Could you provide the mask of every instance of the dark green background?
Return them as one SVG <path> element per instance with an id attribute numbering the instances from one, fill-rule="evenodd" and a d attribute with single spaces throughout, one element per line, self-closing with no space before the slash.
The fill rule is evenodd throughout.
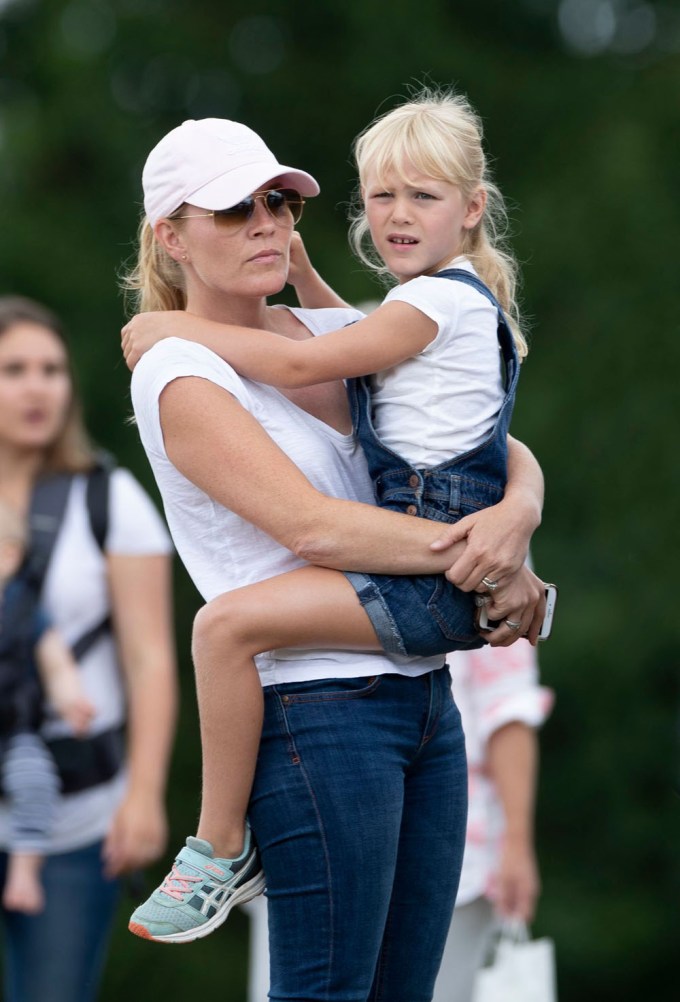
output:
<path id="1" fill-rule="evenodd" d="M 118 333 L 124 313 L 115 278 L 132 251 L 141 195 L 139 179 L 144 156 L 161 135 L 187 117 L 232 116 L 260 130 L 282 161 L 306 167 L 321 180 L 323 197 L 308 205 L 301 229 L 317 265 L 347 299 L 358 302 L 381 293 L 347 252 L 345 208 L 354 180 L 349 151 L 354 134 L 417 82 L 452 85 L 467 93 L 482 115 L 498 181 L 512 205 L 514 244 L 524 268 L 524 307 L 532 322 L 532 351 L 524 369 L 513 431 L 535 450 L 548 479 L 544 523 L 534 542 L 537 570 L 561 586 L 554 636 L 540 651 L 544 681 L 556 689 L 558 705 L 542 736 L 543 763 L 537 827 L 544 891 L 534 931 L 556 940 L 561 1002 L 672 998 L 676 966 L 678 874 L 678 468 L 676 460 L 679 339 L 677 277 L 679 176 L 680 12 L 677 3 L 586 0 L 477 0 L 473 2 L 338 0 L 190 0 L 0 0 L 0 292 L 23 293 L 45 301 L 62 314 L 71 332 L 90 425 L 97 439 L 154 489 L 129 415 L 128 374 L 120 359 Z M 180 950 L 150 947 L 125 933 L 126 905 L 117 928 L 101 1000 L 210 996 L 232 1002 L 244 999 L 247 922 L 240 914 L 210 939 Z M 173 845 L 194 827 L 200 763 L 187 639 L 198 599 L 182 568 L 177 569 L 177 628 L 181 659 L 183 708 L 171 782 Z"/>

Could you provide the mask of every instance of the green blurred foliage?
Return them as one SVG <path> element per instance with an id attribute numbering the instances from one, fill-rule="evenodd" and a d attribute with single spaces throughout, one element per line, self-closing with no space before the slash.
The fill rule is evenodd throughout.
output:
<path id="1" fill-rule="evenodd" d="M 125 313 L 116 278 L 132 251 L 141 199 L 140 170 L 150 146 L 185 117 L 237 117 L 261 132 L 283 162 L 299 164 L 319 177 L 324 195 L 309 205 L 301 228 L 318 267 L 346 298 L 356 302 L 381 295 L 379 288 L 348 255 L 345 208 L 355 183 L 349 148 L 355 133 L 420 82 L 453 86 L 467 93 L 482 115 L 498 182 L 512 205 L 513 242 L 524 268 L 524 306 L 532 328 L 532 349 L 523 374 L 513 431 L 534 449 L 546 473 L 545 522 L 535 539 L 534 563 L 561 591 L 553 638 L 540 650 L 544 680 L 557 691 L 556 710 L 542 737 L 543 761 L 537 825 L 544 891 L 534 931 L 556 938 L 561 1002 L 616 1002 L 666 996 L 673 981 L 678 880 L 678 618 L 675 597 L 678 552 L 678 464 L 672 458 L 678 419 L 679 324 L 674 270 L 678 245 L 680 33 L 677 4 L 603 0 L 478 0 L 474 3 L 301 0 L 192 0 L 0 0 L 0 183 L 3 203 L 0 248 L 0 291 L 33 295 L 62 313 L 71 332 L 92 434 L 155 491 L 129 415 L 128 374 L 120 358 L 117 335 Z M 184 950 L 158 950 L 127 935 L 125 906 L 117 927 L 101 1000 L 208 993 L 232 1002 L 245 998 L 247 921 L 238 915 L 219 933 Z M 172 773 L 170 809 L 174 844 L 195 826 L 199 777 L 198 736 L 187 638 L 199 599 L 181 567 L 177 571 L 177 631 L 182 673 L 183 708 Z M 588 36 L 588 9 L 602 15 Z M 619 26 L 606 39 L 607 11 Z M 650 16 L 657 30 L 645 44 Z"/>

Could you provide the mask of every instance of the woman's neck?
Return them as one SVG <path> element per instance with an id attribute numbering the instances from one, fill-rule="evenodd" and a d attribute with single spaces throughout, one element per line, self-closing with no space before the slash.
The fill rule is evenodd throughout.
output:
<path id="1" fill-rule="evenodd" d="M 0 499 L 20 512 L 26 512 L 33 484 L 44 461 L 44 455 L 42 450 L 31 450 L 15 448 L 6 444 L 0 444 Z"/>
<path id="2" fill-rule="evenodd" d="M 269 307 L 265 298 L 255 297 L 214 297 L 197 292 L 188 296 L 186 311 L 201 317 L 221 323 L 263 329 L 276 330 L 276 311 Z"/>

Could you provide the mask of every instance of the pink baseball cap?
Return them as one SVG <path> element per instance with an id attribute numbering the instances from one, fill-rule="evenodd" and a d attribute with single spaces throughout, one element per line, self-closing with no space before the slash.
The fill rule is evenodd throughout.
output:
<path id="1" fill-rule="evenodd" d="M 188 120 L 165 135 L 149 154 L 143 170 L 144 210 L 152 227 L 160 219 L 170 215 L 186 201 L 208 211 L 232 207 L 267 182 L 276 178 L 280 186 L 293 188 L 305 197 L 319 194 L 319 185 L 311 175 L 303 171 L 279 164 L 271 151 L 255 132 L 243 124 L 224 119 L 209 118 L 200 120 Z"/>

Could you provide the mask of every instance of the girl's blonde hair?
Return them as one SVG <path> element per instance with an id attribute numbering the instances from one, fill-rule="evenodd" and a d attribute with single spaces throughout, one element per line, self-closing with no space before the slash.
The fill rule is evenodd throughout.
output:
<path id="1" fill-rule="evenodd" d="M 54 334 L 62 344 L 65 350 L 71 386 L 71 396 L 65 420 L 55 439 L 45 448 L 43 469 L 47 472 L 63 472 L 72 473 L 85 472 L 93 468 L 96 462 L 96 456 L 83 422 L 82 408 L 75 384 L 69 347 L 61 323 L 55 314 L 45 306 L 27 298 L 16 296 L 0 296 L 0 338 L 13 327 L 23 323 L 29 323 L 44 328 Z"/>
<path id="2" fill-rule="evenodd" d="M 138 234 L 138 254 L 137 261 L 127 274 L 123 275 L 121 284 L 130 307 L 129 311 L 134 313 L 155 311 L 182 310 L 186 309 L 186 297 L 184 279 L 180 265 L 164 249 L 154 236 L 153 230 L 146 216 L 141 219 Z"/>
<path id="3" fill-rule="evenodd" d="M 481 187 L 487 192 L 487 203 L 481 220 L 473 229 L 464 231 L 460 252 L 470 259 L 479 275 L 499 301 L 510 324 L 520 358 L 527 356 L 527 343 L 521 331 L 520 316 L 517 300 L 518 266 L 506 243 L 507 213 L 502 195 L 491 179 L 482 144 L 483 129 L 481 120 L 465 97 L 451 93 L 424 89 L 412 99 L 377 119 L 357 137 L 353 148 L 361 187 L 370 173 L 381 185 L 391 172 L 407 181 L 406 171 L 410 169 L 437 180 L 447 181 L 459 187 L 466 201 Z M 384 276 L 390 274 L 372 243 L 360 192 L 350 226 L 350 243 L 355 253 L 365 265 Z"/>

